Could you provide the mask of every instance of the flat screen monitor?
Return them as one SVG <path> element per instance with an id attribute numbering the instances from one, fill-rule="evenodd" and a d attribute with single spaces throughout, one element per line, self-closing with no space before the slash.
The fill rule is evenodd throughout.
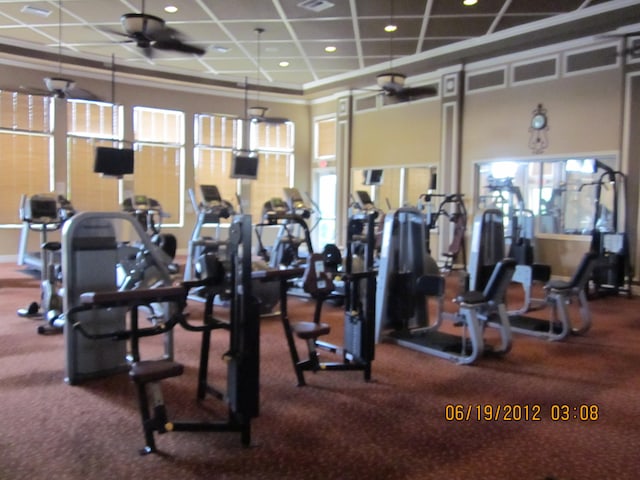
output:
<path id="1" fill-rule="evenodd" d="M 233 158 L 231 175 L 230 178 L 257 179 L 258 165 L 258 159 L 257 155 L 245 154 L 236 154 Z"/>
<path id="2" fill-rule="evenodd" d="M 201 193 L 205 202 L 208 203 L 215 202 L 219 202 L 222 200 L 220 195 L 219 190 L 216 185 L 201 185 L 200 190 L 201 188 Z"/>
<path id="3" fill-rule="evenodd" d="M 94 167 L 94 172 L 107 176 L 121 177 L 125 175 L 134 173 L 134 153 L 133 149 L 121 149 L 109 147 L 96 147 Z"/>
<path id="4" fill-rule="evenodd" d="M 29 210 L 25 217 L 34 220 L 50 219 L 52 220 L 58 218 L 58 203 L 54 196 L 46 195 L 35 195 L 30 198 L 28 206 Z"/>
<path id="5" fill-rule="evenodd" d="M 373 202 L 367 191 L 356 191 L 356 195 L 359 206 L 362 209 L 368 209 L 372 207 L 373 207 Z"/>
<path id="6" fill-rule="evenodd" d="M 381 185 L 383 177 L 383 169 L 373 169 L 371 170 L 365 170 L 364 175 L 364 185 Z"/>

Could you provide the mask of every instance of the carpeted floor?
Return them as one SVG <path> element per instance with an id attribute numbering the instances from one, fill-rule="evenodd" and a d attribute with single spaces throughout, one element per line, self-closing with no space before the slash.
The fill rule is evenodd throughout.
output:
<path id="1" fill-rule="evenodd" d="M 16 316 L 16 309 L 39 297 L 38 282 L 12 264 L 0 265 L 0 420 L 0 480 L 141 478 L 166 479 L 455 479 L 637 479 L 640 463 L 640 300 L 619 297 L 591 301 L 594 323 L 589 333 L 557 344 L 516 335 L 511 353 L 501 358 L 483 358 L 472 366 L 463 366 L 386 343 L 377 346 L 371 382 L 364 382 L 362 372 L 323 372 L 307 375 L 307 387 L 297 387 L 279 317 L 262 319 L 260 416 L 252 422 L 252 446 L 243 448 L 238 433 L 196 433 L 176 432 L 156 437 L 161 454 L 139 457 L 143 439 L 132 383 L 125 374 L 69 386 L 63 382 L 64 349 L 62 335 L 37 336 L 37 321 Z M 194 400 L 199 336 L 177 329 L 175 357 L 187 367 L 184 375 L 164 382 L 165 397 L 173 418 L 225 418 L 226 410 L 221 401 L 212 398 L 199 407 Z M 228 340 L 219 332 L 213 339 L 210 382 L 222 385 L 225 365 L 220 359 Z M 339 342 L 343 312 L 339 307 L 328 305 L 325 319 L 334 325 L 333 340 Z M 311 318 L 312 305 L 292 297 L 289 302 L 292 319 Z M 456 411 L 470 412 L 470 420 L 447 420 Z M 567 420 L 551 418 L 564 415 L 563 404 L 569 407 Z M 202 307 L 194 302 L 189 308 L 196 316 Z M 510 411 L 515 415 L 510 422 L 505 416 Z"/>

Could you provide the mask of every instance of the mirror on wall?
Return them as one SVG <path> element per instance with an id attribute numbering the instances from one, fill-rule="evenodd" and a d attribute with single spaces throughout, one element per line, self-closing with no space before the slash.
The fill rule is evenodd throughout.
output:
<path id="1" fill-rule="evenodd" d="M 591 235 L 596 217 L 595 205 L 598 198 L 603 214 L 599 215 L 598 228 L 606 229 L 609 221 L 607 213 L 613 210 L 613 200 L 608 188 L 601 180 L 603 170 L 616 168 L 616 157 L 612 155 L 601 157 L 571 157 L 555 159 L 483 162 L 476 164 L 476 205 L 478 209 L 499 208 L 505 213 L 505 226 L 508 232 L 510 219 L 523 215 L 533 218 L 536 233 L 549 234 Z"/>
<path id="2" fill-rule="evenodd" d="M 419 166 L 403 166 L 360 168 L 352 169 L 350 194 L 353 198 L 358 191 L 365 191 L 369 196 L 376 207 L 385 211 L 396 209 L 403 206 L 418 206 L 420 196 L 436 188 L 436 166 L 421 165 Z"/>

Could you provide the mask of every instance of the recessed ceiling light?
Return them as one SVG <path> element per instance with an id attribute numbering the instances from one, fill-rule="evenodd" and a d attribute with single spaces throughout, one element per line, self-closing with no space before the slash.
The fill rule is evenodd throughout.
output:
<path id="1" fill-rule="evenodd" d="M 176 6 L 172 5 L 168 5 L 164 7 L 164 11 L 167 13 L 175 13 L 179 10 L 178 9 Z"/>
<path id="2" fill-rule="evenodd" d="M 281 61 L 280 63 L 279 61 L 279 66 L 285 68 L 283 67 L 287 67 L 291 64 L 287 61 Z"/>
<path id="3" fill-rule="evenodd" d="M 326 46 L 324 50 L 324 51 L 328 53 L 332 53 L 336 52 L 337 48 L 334 46 Z"/>
<path id="4" fill-rule="evenodd" d="M 394 32 L 397 30 L 397 25 L 393 24 L 389 24 L 384 27 L 384 30 L 389 33 Z"/>
<path id="5" fill-rule="evenodd" d="M 230 50 L 230 48 L 224 46 L 218 45 L 214 45 L 210 48 L 213 50 L 219 53 L 228 53 Z"/>
<path id="6" fill-rule="evenodd" d="M 472 6 L 478 3 L 478 0 L 463 0 L 463 5 L 468 6 Z"/>

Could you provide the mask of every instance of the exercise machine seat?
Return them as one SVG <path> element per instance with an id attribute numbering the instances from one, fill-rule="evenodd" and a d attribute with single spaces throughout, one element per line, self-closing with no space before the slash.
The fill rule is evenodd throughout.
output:
<path id="1" fill-rule="evenodd" d="M 569 291 L 574 289 L 579 290 L 585 287 L 590 277 L 598 257 L 598 253 L 589 250 L 583 257 L 577 269 L 572 278 L 568 281 L 553 279 L 547 282 L 544 288 L 549 291 L 561 292 L 565 291 Z"/>
<path id="2" fill-rule="evenodd" d="M 486 303 L 487 300 L 482 292 L 476 291 L 470 291 L 460 295 L 456 298 L 456 302 L 461 304 L 472 305 Z"/>
<path id="3" fill-rule="evenodd" d="M 316 306 L 313 321 L 300 321 L 293 324 L 292 328 L 296 336 L 304 340 L 314 340 L 321 336 L 329 334 L 331 330 L 330 325 L 320 321 L 321 306 L 323 302 L 334 291 L 334 284 L 330 275 L 324 269 L 324 255 L 315 253 L 309 255 L 303 277 L 303 287 L 306 292 L 316 299 Z"/>
<path id="4" fill-rule="evenodd" d="M 456 302 L 462 305 L 480 305 L 484 303 L 503 304 L 505 293 L 510 282 L 514 271 L 516 267 L 516 261 L 512 258 L 506 258 L 496 264 L 488 281 L 485 288 L 482 292 L 473 290 L 460 295 L 456 298 Z"/>
<path id="5" fill-rule="evenodd" d="M 292 327 L 295 333 L 299 338 L 304 340 L 315 339 L 321 336 L 329 334 L 331 330 L 330 325 L 325 323 L 318 323 L 307 321 L 301 321 L 295 323 Z"/>
<path id="6" fill-rule="evenodd" d="M 155 382 L 163 379 L 182 375 L 184 371 L 184 366 L 180 363 L 168 360 L 146 360 L 144 361 L 139 361 L 132 364 L 129 374 L 132 380 L 139 384 L 145 384 L 151 382 Z"/>

